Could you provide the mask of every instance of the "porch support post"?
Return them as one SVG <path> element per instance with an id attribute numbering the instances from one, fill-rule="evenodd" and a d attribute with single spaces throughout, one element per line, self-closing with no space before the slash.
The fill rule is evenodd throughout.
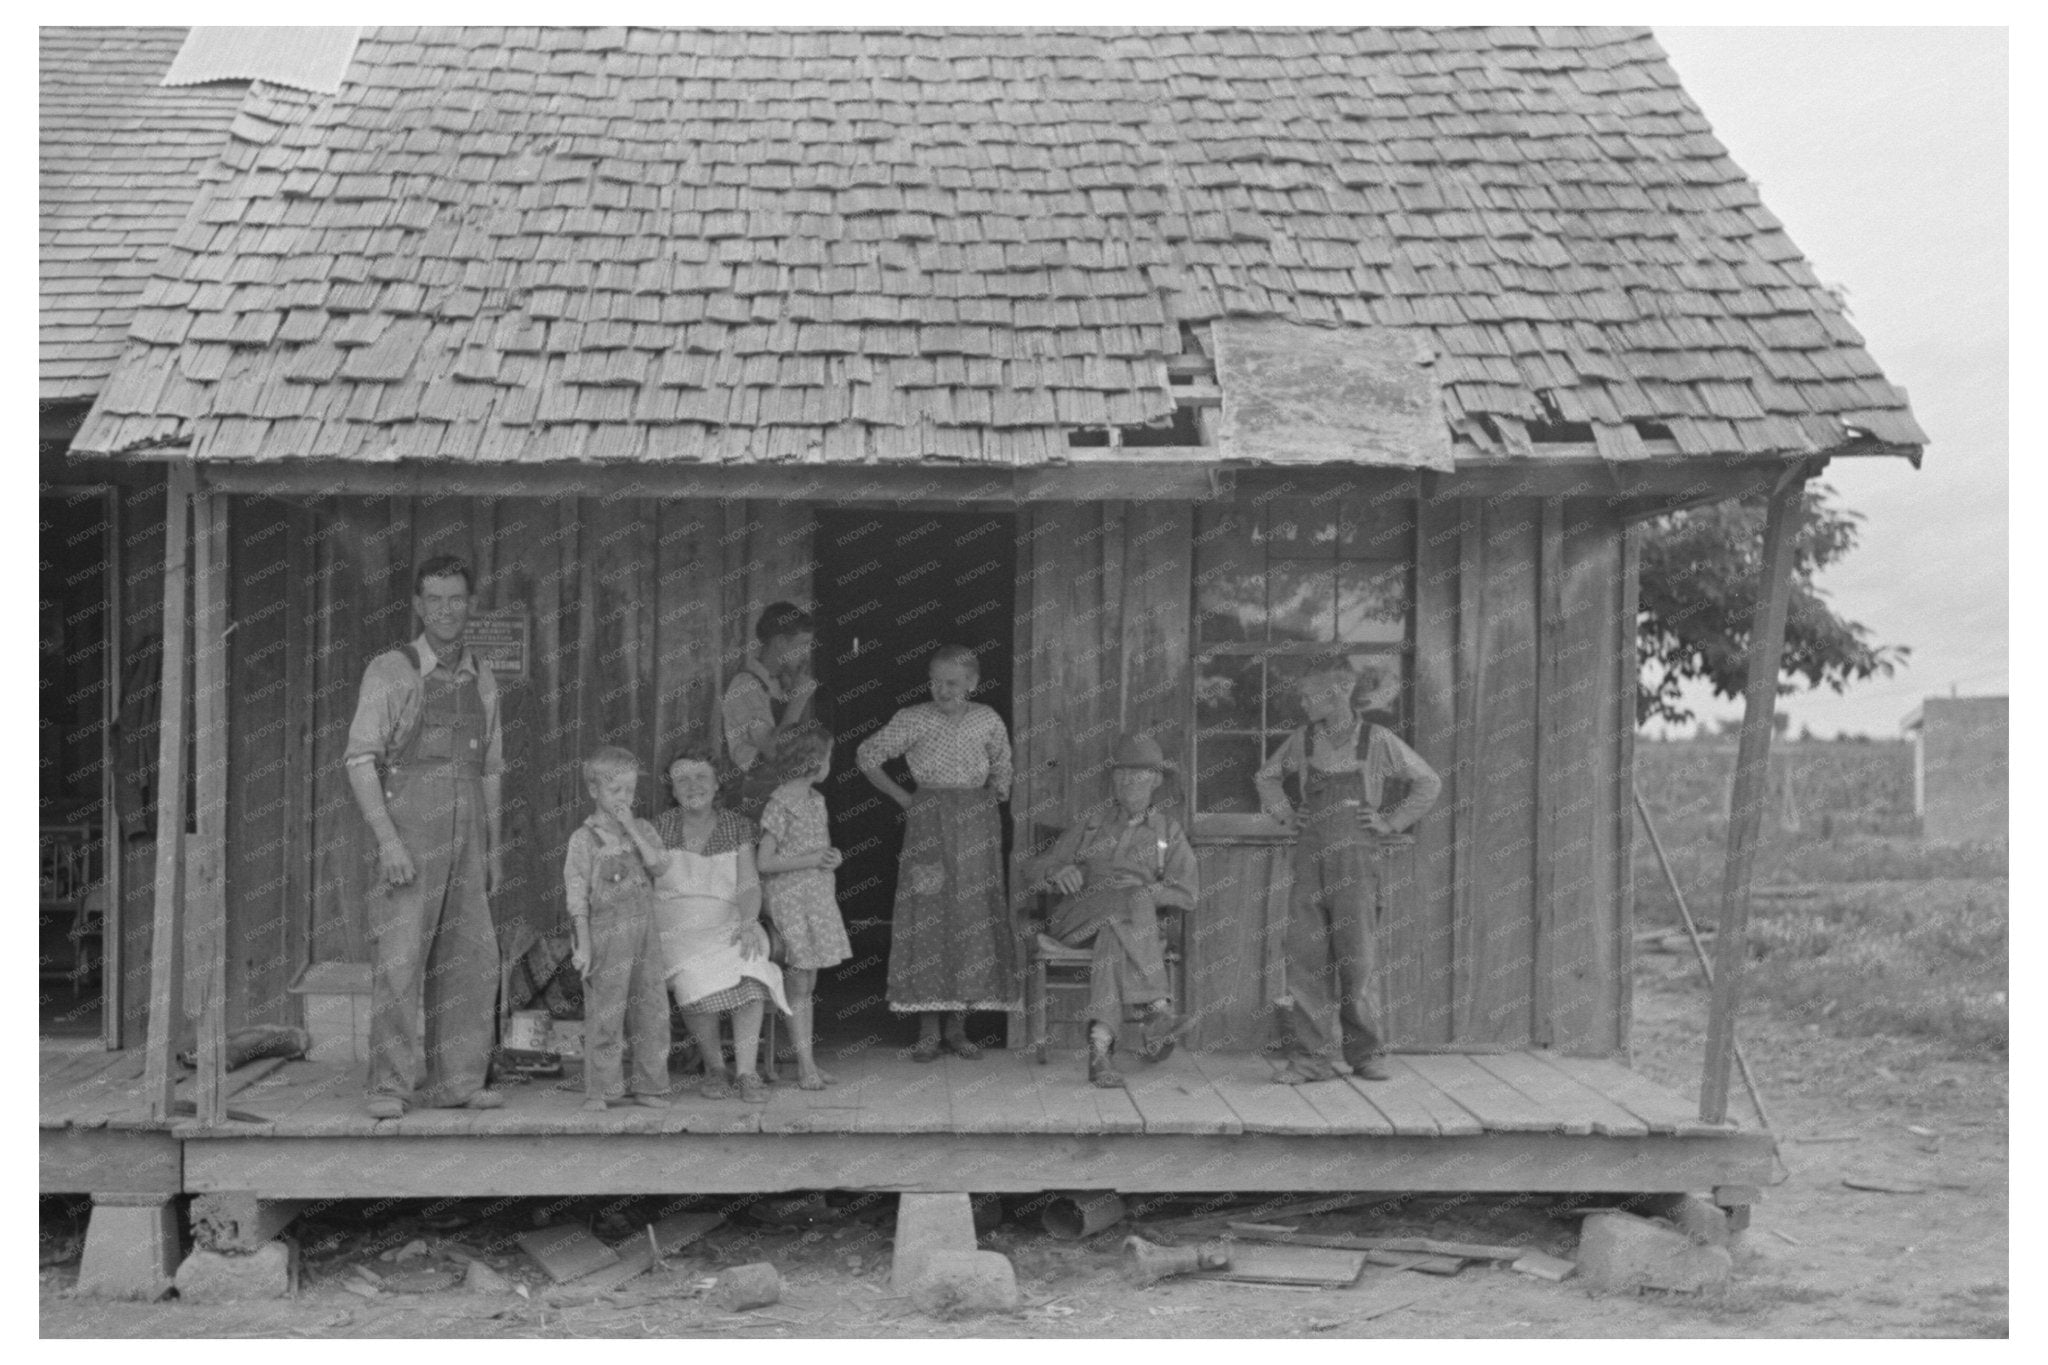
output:
<path id="1" fill-rule="evenodd" d="M 151 941 L 150 1000 L 145 1048 L 145 1088 L 152 1119 L 161 1122 L 170 1118 L 176 1077 L 172 1063 L 184 1018 L 181 1001 L 187 708 L 186 669 L 188 643 L 187 556 L 187 520 L 195 479 L 190 461 L 172 461 L 167 472 L 158 762 L 156 768 L 156 859 Z"/>
<path id="2" fill-rule="evenodd" d="M 1797 463 L 1785 472 L 1770 495 L 1763 534 L 1758 603 L 1751 620 L 1744 708 L 1733 787 L 1718 931 L 1717 956 L 1700 1099 L 1700 1119 L 1714 1123 L 1725 1121 L 1734 1039 L 1734 1026 L 1746 953 L 1746 923 L 1750 906 L 1751 879 L 1767 784 L 1769 754 L 1786 623 L 1793 552 L 1809 470 Z"/>
<path id="3" fill-rule="evenodd" d="M 225 1119 L 225 962 L 227 946 L 224 872 L 228 766 L 228 657 L 230 625 L 227 618 L 228 510 L 226 495 L 213 494 L 193 498 L 194 583 L 194 683 L 196 834 L 188 884 L 188 961 L 195 965 L 197 1037 L 196 1111 L 200 1124 L 215 1124 Z"/>

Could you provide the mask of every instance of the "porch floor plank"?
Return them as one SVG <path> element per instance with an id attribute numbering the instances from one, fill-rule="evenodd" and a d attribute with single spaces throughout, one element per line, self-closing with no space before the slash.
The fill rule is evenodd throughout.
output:
<path id="1" fill-rule="evenodd" d="M 1552 1115 L 1556 1122 L 1553 1130 L 1569 1134 L 1584 1135 L 1593 1132 L 1593 1123 L 1585 1108 L 1558 1080 L 1558 1073 L 1527 1054 L 1504 1053 L 1495 1055 L 1476 1054 L 1471 1058 L 1477 1066 L 1505 1084 L 1537 1108 Z"/>
<path id="2" fill-rule="evenodd" d="M 1135 1066 L 1125 1071 L 1126 1083 L 1125 1093 L 1143 1122 L 1143 1131 L 1150 1134 L 1236 1134 L 1244 1131 L 1240 1118 L 1197 1067 L 1190 1052 L 1183 1050 L 1154 1067 Z"/>
<path id="3" fill-rule="evenodd" d="M 1430 1078 L 1412 1065 L 1416 1056 L 1395 1054 L 1384 1059 L 1394 1079 L 1384 1083 L 1366 1083 L 1388 1087 L 1399 1087 L 1398 1094 L 1425 1110 L 1432 1116 L 1442 1137 L 1476 1135 L 1483 1131 L 1480 1121 L 1455 1100 L 1440 1090 Z"/>
<path id="4" fill-rule="evenodd" d="M 1345 1078 L 1345 1084 L 1383 1115 L 1391 1131 L 1398 1136 L 1438 1137 L 1441 1132 L 1434 1110 L 1418 1092 L 1427 1085 L 1414 1075 L 1390 1068 L 1393 1078 L 1383 1082 L 1366 1082 L 1353 1077 Z"/>
<path id="5" fill-rule="evenodd" d="M 1481 1067 L 1469 1056 L 1460 1054 L 1410 1055 L 1405 1058 L 1409 1065 L 1472 1114 L 1487 1132 L 1558 1132 L 1558 1118 L 1529 1101 Z"/>
<path id="6" fill-rule="evenodd" d="M 1072 1133 L 1139 1133 L 1147 1131 L 1145 1120 L 1128 1091 L 1099 1089 L 1087 1084 L 1084 1050 L 1053 1051 L 1046 1065 L 1028 1064 L 1024 1069 L 1031 1078 L 1029 1084 L 1038 1097 L 1049 1131 Z"/>
<path id="7" fill-rule="evenodd" d="M 1632 1112 L 1555 1064 L 1556 1057 L 1548 1051 L 1524 1054 L 1529 1064 L 1548 1073 L 1557 1087 L 1557 1101 L 1587 1116 L 1592 1132 L 1605 1136 L 1632 1137 L 1646 1136 L 1650 1130 L 1647 1123 Z"/>
<path id="8" fill-rule="evenodd" d="M 951 1130 L 962 1133 L 1041 1132 L 1049 1131 L 1038 1078 L 1026 1075 L 1011 1056 L 1002 1051 L 990 1049 L 978 1061 L 968 1062 L 952 1056 L 943 1057 L 937 1065 L 943 1069 L 950 1090 Z"/>
<path id="9" fill-rule="evenodd" d="M 1700 1121 L 1695 1103 L 1644 1078 L 1612 1059 L 1557 1057 L 1551 1063 L 1646 1121 L 1653 1132 L 1700 1135 L 1734 1131 L 1734 1124 L 1713 1125 Z"/>
<path id="10" fill-rule="evenodd" d="M 40 1124 L 44 1127 L 69 1127 L 75 1116 L 85 1112 L 100 1095 L 100 1078 L 121 1063 L 129 1053 L 94 1051 L 81 1054 L 59 1052 L 40 1058 L 38 1095 Z"/>
<path id="11" fill-rule="evenodd" d="M 1330 1133 L 1393 1136 L 1397 1130 L 1387 1115 L 1360 1089 L 1354 1087 L 1346 1077 L 1335 1081 L 1287 1088 L 1293 1089 L 1323 1118 Z M 1428 1129 L 1430 1135 L 1436 1134 L 1433 1122 Z"/>
<path id="12" fill-rule="evenodd" d="M 104 1128 L 117 1115 L 135 1114 L 147 1117 L 148 1104 L 143 1074 L 145 1058 L 142 1048 L 114 1054 L 115 1061 L 67 1089 L 64 1107 L 64 1126 L 82 1128 Z"/>
<path id="13" fill-rule="evenodd" d="M 944 1065 L 947 1058 L 931 1063 L 921 1063 L 877 1055 L 862 1078 L 857 1132 L 923 1133 L 951 1131 L 952 1116 L 950 1090 Z"/>
<path id="14" fill-rule="evenodd" d="M 1315 1136 L 1328 1135 L 1332 1130 L 1328 1121 L 1301 1092 L 1303 1087 L 1280 1084 L 1273 1079 L 1273 1069 L 1262 1054 L 1210 1053 L 1192 1060 L 1220 1097 L 1236 1113 L 1244 1132 Z"/>

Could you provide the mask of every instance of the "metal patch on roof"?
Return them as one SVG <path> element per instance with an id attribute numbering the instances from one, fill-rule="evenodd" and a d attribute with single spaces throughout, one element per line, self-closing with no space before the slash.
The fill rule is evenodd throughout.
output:
<path id="1" fill-rule="evenodd" d="M 191 29 L 161 83 L 166 87 L 202 84 L 217 81 L 262 81 L 320 94 L 337 94 L 362 32 L 362 27 L 322 26 L 290 27 L 246 26 L 198 26 Z"/>
<path id="2" fill-rule="evenodd" d="M 1449 434 L 1425 345 L 1416 335 L 1379 327 L 1322 328 L 1273 319 L 1222 318 L 1213 323 L 1214 349 L 1223 405 L 1217 440 L 1223 459 L 1281 463 L 1360 463 L 1448 471 L 1453 468 Z"/>

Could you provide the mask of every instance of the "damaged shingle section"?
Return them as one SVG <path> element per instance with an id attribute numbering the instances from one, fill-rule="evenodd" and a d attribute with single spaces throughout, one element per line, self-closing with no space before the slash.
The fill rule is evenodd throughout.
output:
<path id="1" fill-rule="evenodd" d="M 123 368 L 79 438 L 91 449 L 118 450 L 192 430 L 201 457 L 1040 462 L 1065 456 L 1069 429 L 1138 426 L 1172 417 L 1167 367 L 1184 327 L 1229 315 L 1403 330 L 1428 343 L 1451 431 L 1482 450 L 1541 454 L 1545 435 L 1585 432 L 1612 458 L 1642 458 L 1651 432 L 1688 454 L 1773 454 L 1841 448 L 1851 426 L 1895 447 L 1924 441 L 1905 405 L 1640 29 L 749 31 L 384 28 L 367 32 L 337 97 L 257 87 L 135 319 Z"/>
<path id="2" fill-rule="evenodd" d="M 179 229 L 194 199 L 202 170 L 216 163 L 243 93 L 242 85 L 165 90 L 158 85 L 184 39 L 184 28 L 41 28 L 39 34 L 40 332 L 39 397 L 46 401 L 86 400 L 98 393 L 123 350 L 133 314 L 157 254 Z"/>

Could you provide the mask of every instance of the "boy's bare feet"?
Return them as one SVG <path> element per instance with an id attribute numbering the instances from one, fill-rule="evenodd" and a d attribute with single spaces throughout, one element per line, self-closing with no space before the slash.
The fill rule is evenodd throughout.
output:
<path id="1" fill-rule="evenodd" d="M 756 1073 L 748 1072 L 739 1075 L 737 1085 L 739 1097 L 745 1102 L 758 1104 L 767 1103 L 769 1098 L 765 1081 Z"/>

